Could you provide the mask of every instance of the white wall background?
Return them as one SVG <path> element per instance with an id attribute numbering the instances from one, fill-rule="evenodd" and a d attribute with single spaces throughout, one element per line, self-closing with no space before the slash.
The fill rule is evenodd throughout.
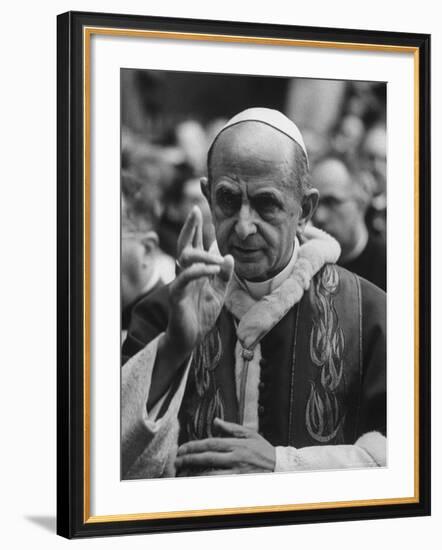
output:
<path id="1" fill-rule="evenodd" d="M 56 14 L 69 10 L 79 10 L 291 24 L 432 33 L 433 161 L 433 282 L 437 282 L 442 266 L 442 220 L 437 208 L 442 202 L 442 167 L 439 152 L 442 147 L 441 123 L 442 73 L 442 31 L 436 2 L 403 0 L 400 4 L 374 0 L 365 3 L 346 0 L 319 0 L 309 3 L 278 0 L 260 4 L 255 0 L 207 2 L 202 0 L 98 1 L 61 0 L 52 3 L 11 1 L 2 6 L 0 107 L 1 173 L 0 231 L 3 268 L 0 273 L 0 303 L 2 343 L 0 390 L 1 439 L 0 450 L 0 505 L 1 543 L 3 548 L 57 548 L 70 544 L 108 548 L 140 548 L 150 544 L 168 548 L 220 548 L 246 546 L 269 548 L 279 544 L 289 548 L 371 549 L 376 545 L 412 548 L 419 546 L 436 549 L 440 543 L 440 526 L 442 518 L 442 486 L 439 466 L 442 462 L 442 406 L 437 393 L 433 392 L 433 517 L 225 531 L 86 540 L 71 543 L 55 536 L 55 401 L 56 341 L 55 258 L 56 230 L 55 206 L 56 190 L 55 171 L 56 133 Z M 437 311 L 442 305 L 441 285 L 433 284 L 433 350 L 438 344 L 442 327 Z M 439 388 L 442 380 L 439 353 L 433 353 L 433 388 Z"/>

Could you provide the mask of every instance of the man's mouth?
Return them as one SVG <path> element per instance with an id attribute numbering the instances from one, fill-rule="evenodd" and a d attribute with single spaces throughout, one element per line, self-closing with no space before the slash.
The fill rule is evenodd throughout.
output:
<path id="1" fill-rule="evenodd" d="M 232 253 L 234 257 L 238 257 L 240 259 L 245 259 L 249 258 L 251 259 L 258 255 L 261 251 L 261 249 L 260 248 L 256 248 L 239 246 L 233 246 L 232 249 Z"/>

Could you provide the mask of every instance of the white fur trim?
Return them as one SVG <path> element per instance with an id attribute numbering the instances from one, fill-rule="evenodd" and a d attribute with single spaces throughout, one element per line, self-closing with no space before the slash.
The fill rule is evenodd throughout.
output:
<path id="1" fill-rule="evenodd" d="M 276 447 L 276 455 L 275 472 L 288 471 L 299 471 L 333 469 L 360 468 L 382 467 L 386 466 L 386 439 L 380 432 L 370 432 L 360 437 L 354 445 L 330 445 L 306 447 L 297 449 L 293 447 Z"/>
<path id="2" fill-rule="evenodd" d="M 284 472 L 293 471 L 297 469 L 298 463 L 298 456 L 297 449 L 293 447 L 288 447 L 277 446 L 275 449 L 275 454 L 276 458 L 274 472 Z"/>
<path id="3" fill-rule="evenodd" d="M 387 449 L 386 442 L 386 438 L 380 432 L 373 431 L 365 434 L 358 439 L 355 444 L 362 448 L 371 456 L 378 466 L 386 466 L 386 454 Z"/>
<path id="4" fill-rule="evenodd" d="M 326 233 L 314 227 L 308 227 L 303 235 L 308 241 L 299 247 L 298 258 L 290 275 L 279 287 L 270 294 L 258 301 L 253 299 L 235 278 L 232 279 L 225 302 L 226 306 L 240 322 L 237 327 L 237 336 L 245 349 L 253 349 L 260 340 L 277 324 L 294 305 L 300 301 L 304 293 L 309 287 L 312 277 L 327 263 L 335 263 L 339 257 L 341 251 L 338 242 Z"/>

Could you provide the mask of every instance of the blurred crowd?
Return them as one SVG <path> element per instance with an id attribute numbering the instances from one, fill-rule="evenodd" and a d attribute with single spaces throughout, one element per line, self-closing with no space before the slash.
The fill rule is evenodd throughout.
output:
<path id="1" fill-rule="evenodd" d="M 364 82 L 342 82 L 333 97 L 314 90 L 315 81 L 303 80 L 303 89 L 295 83 L 288 90 L 286 114 L 298 124 L 308 149 L 312 185 L 320 191 L 321 198 L 313 223 L 330 233 L 340 242 L 342 250 L 340 264 L 361 275 L 386 290 L 386 141 L 385 84 Z M 215 135 L 235 112 L 226 112 L 224 116 L 202 121 L 197 112 L 167 118 L 158 124 L 135 128 L 123 122 L 121 138 L 122 228 L 122 281 L 123 329 L 127 328 L 133 306 L 141 297 L 174 278 L 178 236 L 182 226 L 193 205 L 198 205 L 203 213 L 204 227 L 203 235 L 205 247 L 209 247 L 214 237 L 208 205 L 200 189 L 200 177 L 206 175 L 206 158 L 209 147 Z M 297 93 L 304 96 L 300 104 L 314 103 L 302 111 L 313 114 L 296 119 Z M 332 114 L 325 127 L 321 111 Z"/>

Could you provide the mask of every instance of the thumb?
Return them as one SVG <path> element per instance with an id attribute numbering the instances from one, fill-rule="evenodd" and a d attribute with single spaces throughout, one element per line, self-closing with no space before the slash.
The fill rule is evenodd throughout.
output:
<path id="1" fill-rule="evenodd" d="M 250 438 L 251 434 L 250 430 L 242 425 L 231 422 L 226 421 L 219 418 L 215 418 L 214 421 L 215 426 L 216 426 L 222 430 L 227 434 L 234 437 L 239 438 Z"/>
<path id="2" fill-rule="evenodd" d="M 224 260 L 220 270 L 219 277 L 227 284 L 229 283 L 233 273 L 234 265 L 234 261 L 233 256 L 229 254 L 230 255 L 226 255 L 223 259 Z"/>
<path id="3" fill-rule="evenodd" d="M 223 258 L 223 262 L 220 267 L 220 271 L 214 278 L 212 282 L 213 288 L 223 296 L 225 293 L 232 277 L 234 265 L 234 260 L 231 255 L 227 255 Z"/>

